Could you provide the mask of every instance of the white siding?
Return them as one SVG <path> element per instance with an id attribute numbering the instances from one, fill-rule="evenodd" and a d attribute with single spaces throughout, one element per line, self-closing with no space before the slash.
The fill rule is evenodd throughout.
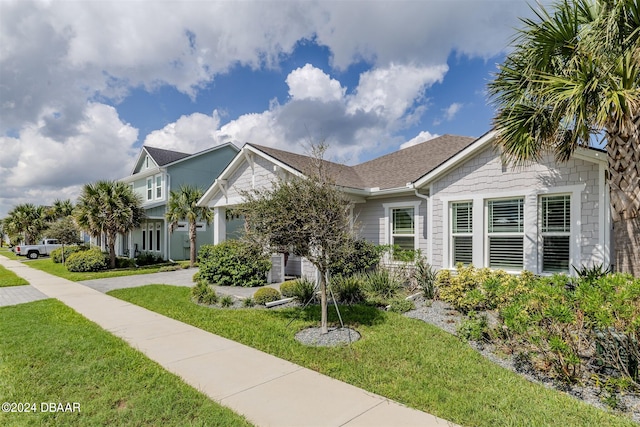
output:
<path id="1" fill-rule="evenodd" d="M 556 164 L 552 157 L 547 157 L 540 162 L 526 167 L 516 168 L 504 168 L 499 155 L 491 148 L 487 148 L 474 157 L 465 162 L 434 183 L 432 187 L 433 218 L 433 263 L 439 267 L 449 267 L 443 264 L 444 251 L 447 247 L 448 231 L 443 229 L 443 217 L 448 202 L 457 198 L 461 199 L 497 198 L 503 195 L 510 197 L 516 195 L 525 196 L 525 250 L 536 250 L 539 239 L 537 229 L 537 201 L 540 194 L 575 191 L 578 196 L 573 205 L 581 213 L 572 226 L 576 229 L 574 246 L 578 249 L 573 260 L 573 265 L 592 264 L 595 260 L 602 259 L 602 242 L 599 242 L 600 207 L 599 202 L 599 164 L 575 158 L 564 164 Z M 476 215 L 474 210 L 474 232 L 478 226 L 484 227 L 485 218 Z M 537 263 L 536 254 L 529 254 L 531 263 Z M 476 219 L 480 219 L 483 223 L 478 225 Z"/>

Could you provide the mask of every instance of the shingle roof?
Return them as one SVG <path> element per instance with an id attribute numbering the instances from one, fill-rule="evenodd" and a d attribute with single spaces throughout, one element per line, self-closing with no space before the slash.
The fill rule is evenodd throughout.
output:
<path id="1" fill-rule="evenodd" d="M 289 152 L 251 143 L 250 145 L 289 166 L 305 175 L 317 173 L 316 160 L 312 157 Z M 324 160 L 322 160 L 322 164 L 326 171 L 333 179 L 338 186 L 361 189 L 365 187 L 364 183 L 353 167 Z"/>
<path id="2" fill-rule="evenodd" d="M 190 154 L 169 150 L 152 147 L 144 145 L 144 147 L 148 153 L 156 163 L 159 166 L 163 166 L 170 163 L 177 161 L 190 156 Z"/>
<path id="3" fill-rule="evenodd" d="M 386 189 L 403 187 L 408 183 L 413 183 L 423 176 L 429 173 L 471 144 L 476 138 L 452 135 L 444 135 L 416 145 L 391 153 L 355 166 L 348 166 L 323 160 L 324 166 L 339 186 L 358 189 L 375 188 Z M 254 144 L 248 144 L 306 175 L 315 171 L 314 163 L 315 159 L 310 157 L 272 148 Z"/>
<path id="4" fill-rule="evenodd" d="M 353 167 L 368 188 L 377 187 L 383 189 L 403 187 L 408 183 L 412 183 L 433 170 L 474 142 L 476 138 L 452 135 L 447 134 L 383 156 L 355 166 Z"/>

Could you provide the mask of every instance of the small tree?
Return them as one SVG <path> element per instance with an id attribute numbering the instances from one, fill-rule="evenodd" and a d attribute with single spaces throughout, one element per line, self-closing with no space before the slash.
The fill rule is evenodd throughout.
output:
<path id="1" fill-rule="evenodd" d="M 66 216 L 50 224 L 47 233 L 48 237 L 58 240 L 62 245 L 62 263 L 65 264 L 65 257 L 64 246 L 67 245 L 80 243 L 80 231 L 75 222 L 71 216 Z"/>
<path id="2" fill-rule="evenodd" d="M 320 274 L 321 308 L 321 332 L 327 334 L 327 276 L 332 263 L 349 245 L 352 237 L 350 215 L 352 203 L 341 191 L 337 189 L 323 167 L 322 155 L 324 147 L 315 148 L 315 157 L 310 159 L 314 173 L 304 177 L 292 177 L 274 182 L 271 189 L 254 190 L 243 193 L 245 202 L 239 209 L 246 221 L 246 238 L 271 250 L 289 251 L 306 258 L 317 268 Z"/>
<path id="3" fill-rule="evenodd" d="M 198 206 L 197 203 L 203 194 L 201 189 L 193 186 L 184 185 L 177 191 L 171 191 L 167 211 L 165 215 L 166 219 L 170 222 L 169 229 L 172 233 L 180 220 L 185 220 L 189 223 L 190 258 L 190 266 L 194 267 L 196 259 L 196 247 L 197 225 L 198 220 L 204 221 L 209 225 L 213 219 L 214 214 L 211 208 Z"/>

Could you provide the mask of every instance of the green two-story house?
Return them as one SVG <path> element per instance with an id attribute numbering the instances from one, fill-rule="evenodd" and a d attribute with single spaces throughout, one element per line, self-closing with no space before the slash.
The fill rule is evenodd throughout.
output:
<path id="1" fill-rule="evenodd" d="M 179 223 L 172 233 L 169 232 L 169 224 L 165 218 L 170 192 L 176 191 L 183 185 L 190 185 L 200 187 L 205 191 L 226 167 L 240 150 L 234 145 L 228 142 L 194 154 L 190 154 L 147 146 L 143 146 L 136 160 L 131 175 L 119 180 L 129 184 L 142 201 L 146 216 L 140 227 L 127 234 L 119 237 L 116 247 L 120 255 L 135 257 L 143 252 L 149 252 L 160 256 L 164 259 L 179 260 L 189 259 L 189 250 L 188 227 L 186 223 Z M 197 246 L 213 243 L 213 224 L 197 223 Z"/>

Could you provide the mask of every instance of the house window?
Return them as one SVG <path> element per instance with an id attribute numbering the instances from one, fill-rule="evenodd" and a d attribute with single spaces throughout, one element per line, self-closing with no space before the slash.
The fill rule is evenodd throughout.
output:
<path id="1" fill-rule="evenodd" d="M 161 231 L 161 226 L 159 222 L 157 225 L 156 223 L 156 251 L 160 251 Z"/>
<path id="2" fill-rule="evenodd" d="M 149 166 L 149 156 L 146 156 L 145 159 L 145 168 L 147 168 L 148 170 Z"/>
<path id="3" fill-rule="evenodd" d="M 392 217 L 391 244 L 393 246 L 397 246 L 403 250 L 415 250 L 415 235 L 414 212 L 414 208 L 409 207 L 407 208 L 396 208 L 391 210 Z"/>
<path id="4" fill-rule="evenodd" d="M 150 251 L 153 250 L 153 229 L 154 229 L 153 225 L 149 225 L 148 236 L 149 240 L 148 245 Z"/>
<path id="5" fill-rule="evenodd" d="M 155 198 L 158 199 L 162 199 L 163 190 L 162 185 L 162 175 L 156 175 L 155 178 Z"/>
<path id="6" fill-rule="evenodd" d="M 495 200 L 491 200 L 487 202 L 488 215 L 488 252 L 489 260 L 488 264 L 490 268 L 497 268 L 511 270 L 520 270 L 523 268 L 524 250 L 524 198 L 518 198 L 517 199 Z"/>
<path id="7" fill-rule="evenodd" d="M 569 272 L 570 246 L 570 195 L 553 195 L 551 196 L 541 196 L 540 200 L 541 210 L 541 215 L 540 228 L 542 236 L 542 272 Z"/>
<path id="8" fill-rule="evenodd" d="M 153 180 L 150 176 L 148 179 L 147 177 L 146 183 L 147 191 L 146 200 L 149 201 L 153 199 Z"/>
<path id="9" fill-rule="evenodd" d="M 143 251 L 146 250 L 146 230 L 143 229 L 142 232 L 142 249 Z"/>
<path id="10" fill-rule="evenodd" d="M 453 264 L 462 263 L 466 265 L 472 264 L 472 202 L 456 202 L 451 204 L 451 222 L 452 226 L 451 233 L 452 258 Z"/>

